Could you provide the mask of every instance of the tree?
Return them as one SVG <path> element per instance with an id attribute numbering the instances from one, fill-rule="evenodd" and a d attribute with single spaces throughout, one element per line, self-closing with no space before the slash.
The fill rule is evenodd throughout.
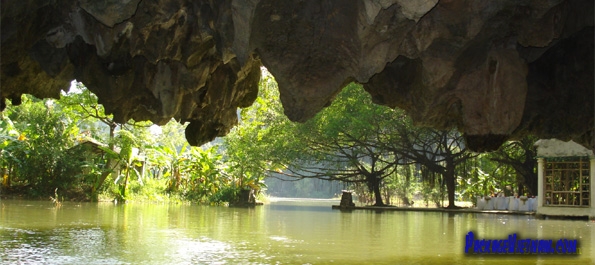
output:
<path id="1" fill-rule="evenodd" d="M 283 115 L 280 103 L 277 85 L 272 76 L 263 69 L 263 77 L 260 82 L 259 94 L 253 105 L 240 111 L 239 116 L 239 125 L 233 128 L 229 134 L 224 138 L 221 150 L 226 167 L 223 174 L 229 178 L 234 188 L 232 193 L 236 196 L 240 196 L 242 190 L 252 190 L 257 193 L 264 188 L 264 179 L 268 172 L 274 172 L 283 167 L 284 156 L 282 155 L 284 148 L 291 140 L 285 132 L 294 125 Z"/>
<path id="2" fill-rule="evenodd" d="M 206 149 L 195 147 L 191 147 L 188 154 L 189 176 L 185 181 L 186 189 L 189 197 L 195 196 L 201 199 L 206 199 L 212 202 L 219 203 L 223 201 L 222 198 L 217 196 L 223 188 L 230 186 L 230 179 L 223 175 L 220 163 L 222 156 L 216 152 L 218 147 L 212 146 Z M 225 198 L 228 203 L 230 198 Z"/>
<path id="3" fill-rule="evenodd" d="M 381 143 L 386 133 L 385 128 L 390 128 L 389 124 L 404 118 L 401 112 L 390 108 L 373 104 L 370 95 L 364 92 L 360 85 L 352 83 L 344 88 L 342 92 L 338 94 L 332 105 L 322 111 L 312 119 L 302 125 L 295 126 L 292 131 L 292 144 L 284 147 L 290 150 L 285 152 L 287 167 L 289 175 L 299 178 L 317 178 L 327 180 L 337 180 L 350 183 L 365 183 L 369 191 L 374 194 L 374 206 L 384 206 L 381 189 L 382 181 L 393 173 L 402 162 L 398 156 L 383 147 Z"/>
<path id="4" fill-rule="evenodd" d="M 15 164 L 22 163 L 16 155 L 23 146 L 22 142 L 26 139 L 25 135 L 18 132 L 12 121 L 4 114 L 7 112 L 0 112 L 0 174 L 2 177 L 2 182 L 1 189 L 11 189 L 11 181 L 13 173 L 16 168 Z"/>
<path id="5" fill-rule="evenodd" d="M 493 153 L 492 160 L 512 167 L 517 172 L 517 179 L 516 179 L 518 190 L 518 194 L 521 195 L 525 193 L 525 190 L 532 195 L 537 195 L 537 183 L 538 177 L 536 171 L 537 163 L 535 157 L 537 153 L 535 145 L 537 138 L 533 136 L 527 136 L 517 141 L 510 141 L 500 147 L 497 151 Z"/>
<path id="6" fill-rule="evenodd" d="M 443 183 L 440 184 L 446 184 L 449 204 L 446 208 L 455 208 L 456 169 L 458 165 L 462 164 L 468 159 L 474 156 L 472 153 L 468 152 L 461 134 L 454 130 L 439 130 L 427 128 L 415 128 L 408 119 L 405 123 L 395 124 L 395 134 L 390 135 L 386 144 L 386 148 L 403 157 L 414 161 L 422 165 L 428 171 L 432 173 L 439 174 L 443 177 Z M 431 174 L 421 174 L 426 177 Z"/>
<path id="7" fill-rule="evenodd" d="M 97 98 L 79 83 L 78 88 L 68 93 L 63 93 L 60 100 L 39 100 L 25 95 L 22 106 L 7 106 L 6 110 L 0 113 L 0 175 L 2 179 L 3 189 L 12 187 L 15 193 L 37 196 L 53 195 L 58 187 L 61 197 L 73 197 L 63 193 L 76 194 L 76 199 L 85 199 L 82 195 L 89 195 L 95 202 L 102 190 L 107 190 L 120 201 L 128 200 L 135 193 L 140 192 L 145 184 L 145 169 L 155 167 L 160 171 L 170 170 L 169 181 L 151 181 L 152 191 L 180 195 L 185 199 L 202 201 L 215 200 L 214 196 L 231 184 L 221 172 L 221 155 L 217 154 L 217 148 L 188 148 L 182 145 L 187 143 L 183 137 L 183 126 L 174 121 L 164 126 L 161 131 L 162 138 L 158 140 L 148 129 L 148 124 L 130 121 L 123 125 L 114 122 L 111 115 L 106 115 L 102 106 L 97 103 Z M 244 185 L 250 186 L 252 182 L 245 180 Z M 144 158 L 144 154 L 148 154 L 149 162 Z M 111 175 L 112 181 L 106 181 Z M 135 179 L 139 181 L 131 185 Z M 155 189 L 155 185 L 163 186 Z"/>
<path id="8" fill-rule="evenodd" d="M 278 117 L 280 112 L 272 100 L 263 105 L 268 112 L 250 115 L 251 128 L 238 129 L 238 134 L 253 135 L 238 142 L 251 144 L 241 148 L 245 154 L 237 150 L 228 150 L 230 154 L 244 154 L 246 159 L 236 167 L 242 169 L 245 165 L 258 164 L 258 162 L 248 162 L 247 157 L 256 161 L 272 161 L 261 156 L 266 153 L 276 158 L 277 164 L 282 165 L 286 170 L 284 174 L 298 178 L 315 178 L 327 180 L 336 180 L 352 183 L 365 183 L 369 191 L 374 194 L 375 205 L 383 205 L 381 187 L 383 180 L 395 173 L 399 166 L 408 165 L 416 162 L 422 164 L 432 172 L 444 176 L 449 195 L 450 207 L 454 207 L 455 168 L 471 156 L 466 150 L 461 135 L 452 131 L 440 131 L 414 127 L 402 111 L 373 104 L 369 95 L 357 84 L 349 84 L 337 96 L 332 105 L 322 111 L 312 119 L 303 124 L 284 123 Z M 265 144 L 261 144 L 261 139 L 267 139 Z M 411 174 L 406 174 L 407 179 Z"/>
<path id="9" fill-rule="evenodd" d="M 113 115 L 107 115 L 102 105 L 98 103 L 97 97 L 81 83 L 77 82 L 75 91 L 67 93 L 63 93 L 60 100 L 64 106 L 70 110 L 75 115 L 80 127 L 82 127 L 87 136 L 92 139 L 98 139 L 103 143 L 107 143 L 107 149 L 104 149 L 106 155 L 104 157 L 106 161 L 101 168 L 100 173 L 94 181 L 90 191 L 91 201 L 98 201 L 98 194 L 108 176 L 119 166 L 118 155 L 115 150 L 115 133 L 119 124 L 113 120 Z M 108 133 L 106 137 L 98 123 L 108 128 Z"/>
<path id="10" fill-rule="evenodd" d="M 125 194 L 130 170 L 133 170 L 133 165 L 137 164 L 133 156 L 128 156 L 133 147 L 140 149 L 139 152 L 142 152 L 145 146 L 152 146 L 154 142 L 147 129 L 151 124 L 147 122 L 141 122 L 129 121 L 124 124 L 115 122 L 112 114 L 106 114 L 103 106 L 99 104 L 97 96 L 85 87 L 82 83 L 78 82 L 75 90 L 68 93 L 63 93 L 59 101 L 64 113 L 68 113 L 73 119 L 77 121 L 77 126 L 82 129 L 84 136 L 91 140 L 99 139 L 99 143 L 107 143 L 107 148 L 102 147 L 105 153 L 100 172 L 96 177 L 90 190 L 91 201 L 98 201 L 98 195 L 109 175 L 115 172 L 119 172 L 118 167 L 124 165 L 125 180 L 118 196 L 121 200 L 125 200 Z M 120 144 L 121 148 L 120 152 L 116 152 L 116 144 Z M 116 140 L 116 133 L 121 137 Z M 119 179 L 119 176 L 114 176 L 114 179 Z M 107 134 L 104 132 L 107 127 Z"/>
<path id="11" fill-rule="evenodd" d="M 122 201 L 126 201 L 126 195 L 128 184 L 129 179 L 131 171 L 137 175 L 141 175 L 136 171 L 135 166 L 138 166 L 137 159 L 137 152 L 134 151 L 134 146 L 137 146 L 136 140 L 133 134 L 126 130 L 121 130 L 118 132 L 118 136 L 120 144 L 119 161 L 123 165 L 125 174 L 123 183 L 120 184 L 119 195 L 119 199 Z M 119 175 L 114 182 L 117 183 L 120 178 Z"/>
<path id="12" fill-rule="evenodd" d="M 70 150 L 75 144 L 75 138 L 78 133 L 78 128 L 68 116 L 61 113 L 61 106 L 52 100 L 40 100 L 30 96 L 24 96 L 23 104 L 19 106 L 8 106 L 3 113 L 2 131 L 7 133 L 3 138 L 1 159 L 3 166 L 10 175 L 6 177 L 14 184 L 23 188 L 23 192 L 27 193 L 32 196 L 45 196 L 54 195 L 57 188 L 61 191 L 72 190 L 80 184 L 82 179 L 79 173 L 84 165 L 84 161 L 77 159 L 72 159 L 74 150 Z"/>

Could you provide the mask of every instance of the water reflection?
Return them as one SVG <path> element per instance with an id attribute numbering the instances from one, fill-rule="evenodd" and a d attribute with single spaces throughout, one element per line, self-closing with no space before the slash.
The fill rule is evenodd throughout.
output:
<path id="1" fill-rule="evenodd" d="M 459 214 L 420 212 L 385 212 L 361 211 L 343 212 L 330 209 L 331 201 L 282 201 L 255 208 L 237 208 L 179 205 L 161 205 L 64 203 L 62 207 L 56 208 L 46 202 L 16 201 L 0 201 L 0 263 L 7 264 L 33 263 L 56 264 L 234 264 L 324 264 L 328 263 L 423 264 L 445 263 L 480 264 L 505 264 L 534 263 L 543 264 L 578 263 L 589 264 L 595 262 L 593 250 L 595 235 L 594 223 L 586 221 L 538 220 L 528 216 L 477 214 Z M 478 237 L 489 239 L 505 238 L 511 233 L 519 233 L 520 237 L 542 239 L 577 238 L 583 253 L 577 256 L 463 256 L 465 234 L 473 230 Z"/>

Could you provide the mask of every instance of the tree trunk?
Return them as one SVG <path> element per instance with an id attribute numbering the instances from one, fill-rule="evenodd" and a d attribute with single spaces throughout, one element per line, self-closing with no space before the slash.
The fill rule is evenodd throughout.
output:
<path id="1" fill-rule="evenodd" d="M 98 192 L 101 187 L 105 181 L 107 177 L 117 165 L 118 163 L 109 157 L 108 159 L 105 166 L 100 175 L 99 178 L 95 184 L 92 188 L 91 193 L 91 201 L 98 201 Z"/>
<path id="2" fill-rule="evenodd" d="M 517 195 L 520 196 L 524 195 L 524 180 L 520 181 L 518 181 L 517 184 L 518 188 Z"/>
<path id="3" fill-rule="evenodd" d="M 99 178 L 95 184 L 92 188 L 91 193 L 91 201 L 98 201 L 98 192 L 107 177 L 117 165 L 118 163 L 113 160 L 115 159 L 110 158 L 108 154 L 108 158 L 105 165 Z M 110 128 L 109 134 L 108 147 L 110 150 L 114 151 L 114 147 L 113 140 L 115 134 L 115 130 L 116 126 L 114 125 L 110 125 L 108 124 Z"/>
<path id="4" fill-rule="evenodd" d="M 374 193 L 375 198 L 375 202 L 374 206 L 385 206 L 385 205 L 382 200 L 382 195 L 380 189 L 380 179 L 378 178 L 373 174 L 369 175 L 371 176 L 367 176 L 368 188 L 369 186 L 370 191 Z"/>
<path id="5" fill-rule="evenodd" d="M 455 205 L 455 167 L 454 162 L 452 157 L 447 157 L 445 161 L 446 165 L 445 164 L 446 169 L 444 174 L 444 178 L 446 183 L 447 188 L 448 200 L 449 204 L 447 208 L 457 208 Z"/>
<path id="6" fill-rule="evenodd" d="M 122 202 L 125 202 L 126 200 L 126 194 L 127 184 L 129 176 L 130 168 L 128 167 L 126 171 L 125 179 L 122 187 L 121 188 L 121 198 Z"/>
<path id="7" fill-rule="evenodd" d="M 525 156 L 525 160 L 523 164 L 524 170 L 526 172 L 523 177 L 524 179 L 524 184 L 527 191 L 532 195 L 537 196 L 538 184 L 538 177 L 535 171 L 536 165 L 536 159 L 533 157 L 533 153 L 529 153 L 527 152 Z"/>
<path id="8" fill-rule="evenodd" d="M 376 184 L 374 188 L 375 199 L 375 203 L 374 206 L 384 206 L 385 204 L 383 203 L 381 194 L 380 189 L 378 184 Z"/>

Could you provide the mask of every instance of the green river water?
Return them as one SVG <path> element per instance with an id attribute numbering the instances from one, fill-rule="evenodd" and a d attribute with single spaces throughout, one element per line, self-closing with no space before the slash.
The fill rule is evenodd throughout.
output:
<path id="1" fill-rule="evenodd" d="M 361 211 L 343 212 L 331 209 L 331 205 L 339 202 L 330 200 L 280 199 L 255 208 L 234 208 L 210 206 L 159 204 L 66 203 L 56 208 L 51 202 L 8 200 L 0 200 L 0 264 L 7 264 L 595 264 L 595 221 L 540 220 L 530 216 L 486 214 L 455 214 L 428 212 L 387 212 Z M 574 255 L 464 255 L 465 235 L 472 230 L 478 238 L 503 239 L 515 232 L 522 238 L 545 239 L 578 239 L 581 254 Z"/>

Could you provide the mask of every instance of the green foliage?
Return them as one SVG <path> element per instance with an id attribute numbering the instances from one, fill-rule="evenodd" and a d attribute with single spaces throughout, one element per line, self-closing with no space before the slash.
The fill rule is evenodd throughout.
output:
<path id="1" fill-rule="evenodd" d="M 476 156 L 466 152 L 461 135 L 454 131 L 441 131 L 415 127 L 403 111 L 373 104 L 371 96 L 356 84 L 348 84 L 335 98 L 333 103 L 303 125 L 290 122 L 283 113 L 276 81 L 264 70 L 258 97 L 253 105 L 239 111 L 239 125 L 217 144 L 202 148 L 188 146 L 183 137 L 185 126 L 173 121 L 161 127 L 161 133 L 149 129 L 149 123 L 129 121 L 125 124 L 117 124 L 97 101 L 97 97 L 79 83 L 75 91 L 63 93 L 60 100 L 40 100 L 26 95 L 21 106 L 9 106 L 1 113 L 0 130 L 0 169 L 3 190 L 40 197 L 55 196 L 56 187 L 60 197 L 95 200 L 100 196 L 106 199 L 128 200 L 185 201 L 220 204 L 239 202 L 241 195 L 253 190 L 258 197 L 266 190 L 265 179 L 275 173 L 309 180 L 295 183 L 292 192 L 276 181 L 269 181 L 278 195 L 315 196 L 332 193 L 339 185 L 322 185 L 320 180 L 342 181 L 341 189 L 349 185 L 363 198 L 373 198 L 376 204 L 390 203 L 395 199 L 406 205 L 415 194 L 421 194 L 426 201 L 441 204 L 445 194 L 445 182 L 455 179 L 457 192 L 464 200 L 502 189 L 507 186 L 530 186 L 531 173 L 534 169 L 531 139 L 509 143 L 495 154 Z M 454 184 L 448 187 L 449 199 L 454 196 Z"/>
<path id="2" fill-rule="evenodd" d="M 0 132 L 0 170 L 4 189 L 10 192 L 37 197 L 55 196 L 56 187 L 61 197 L 83 200 L 103 198 L 116 199 L 121 202 L 131 199 L 169 201 L 190 200 L 200 202 L 206 202 L 231 183 L 221 173 L 221 156 L 215 147 L 203 150 L 195 147 L 189 148 L 183 138 L 184 126 L 174 121 L 163 126 L 161 135 L 150 132 L 147 123 L 116 124 L 111 115 L 107 115 L 95 96 L 79 84 L 78 90 L 72 93 L 63 94 L 60 101 L 47 100 L 43 101 L 27 96 L 21 106 L 8 106 L 7 110 L 1 113 Z"/>
<path id="3" fill-rule="evenodd" d="M 3 114 L 2 131 L 2 167 L 9 171 L 12 186 L 23 188 L 23 192 L 31 196 L 42 197 L 53 195 L 56 188 L 62 191 L 68 190 L 74 193 L 81 193 L 79 189 L 85 178 L 79 173 L 81 168 L 87 166 L 84 160 L 78 159 L 80 151 L 71 149 L 75 145 L 74 136 L 78 134 L 78 128 L 71 121 L 68 116 L 61 115 L 59 105 L 55 104 L 53 100 L 40 100 L 25 95 L 23 104 L 19 107 L 9 106 Z"/>
<path id="4" fill-rule="evenodd" d="M 253 190 L 257 194 L 265 189 L 264 180 L 268 172 L 277 171 L 283 168 L 285 155 L 283 154 L 291 140 L 286 138 L 288 129 L 294 126 L 283 114 L 279 99 L 278 88 L 272 76 L 265 74 L 261 80 L 259 94 L 254 104 L 250 107 L 243 109 L 240 113 L 240 122 L 223 140 L 222 150 L 224 154 L 222 158 L 225 165 L 223 177 L 233 187 L 232 191 L 227 190 L 224 197 L 232 195 L 237 197 L 241 190 Z"/>
<path id="5" fill-rule="evenodd" d="M 216 194 L 223 188 L 228 187 L 230 183 L 227 178 L 222 177 L 220 167 L 217 161 L 221 161 L 221 156 L 216 153 L 216 147 L 212 147 L 205 150 L 198 148 L 191 148 L 188 155 L 187 164 L 189 168 L 189 174 L 184 179 L 184 184 L 187 198 L 195 200 L 204 201 Z"/>
<path id="6" fill-rule="evenodd" d="M 224 186 L 223 188 L 214 193 L 209 196 L 208 201 L 215 204 L 221 204 L 225 203 L 236 202 L 238 199 L 239 190 L 235 187 L 231 186 Z"/>
<path id="7" fill-rule="evenodd" d="M 303 178 L 317 178 L 355 183 L 364 182 L 369 192 L 374 193 L 376 205 L 382 205 L 381 188 L 384 179 L 390 176 L 397 168 L 400 159 L 390 150 L 383 147 L 387 140 L 385 128 L 389 128 L 391 123 L 398 122 L 402 119 L 402 112 L 385 107 L 373 104 L 370 95 L 366 93 L 360 85 L 354 84 L 348 84 L 336 97 L 332 105 L 326 108 L 305 124 L 296 126 L 293 130 L 293 145 L 288 146 L 289 154 L 294 154 L 286 162 L 291 166 L 287 167 L 293 174 Z M 361 195 L 366 191 L 360 191 Z"/>

